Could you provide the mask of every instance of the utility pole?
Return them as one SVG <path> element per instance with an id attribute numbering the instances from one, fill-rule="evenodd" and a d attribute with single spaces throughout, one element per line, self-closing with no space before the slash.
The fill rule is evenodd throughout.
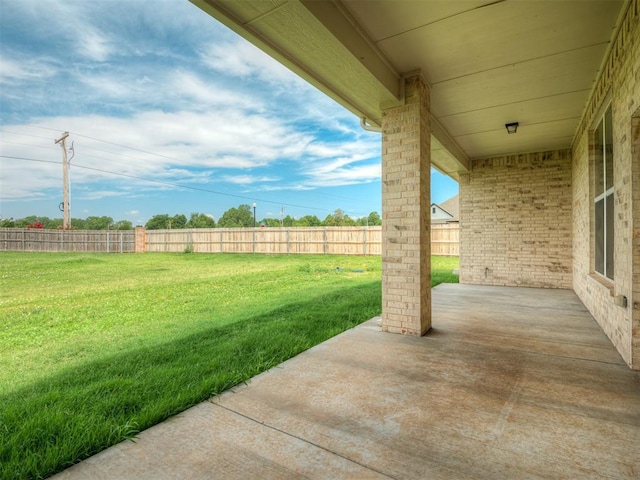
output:
<path id="1" fill-rule="evenodd" d="M 54 142 L 57 144 L 61 144 L 63 152 L 63 200 L 61 209 L 63 212 L 63 230 L 67 230 L 70 229 L 70 219 L 69 196 L 69 168 L 67 156 L 66 141 L 69 135 L 69 132 L 64 132 L 61 137 Z"/>

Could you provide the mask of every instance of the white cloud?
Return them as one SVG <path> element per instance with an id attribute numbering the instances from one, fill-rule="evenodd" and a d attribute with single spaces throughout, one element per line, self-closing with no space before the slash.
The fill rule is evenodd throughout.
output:
<path id="1" fill-rule="evenodd" d="M 341 186 L 373 182 L 380 180 L 381 172 L 381 166 L 378 164 L 365 165 L 355 166 L 351 168 L 339 168 L 329 171 L 319 172 L 307 183 L 314 187 Z"/>
<path id="2" fill-rule="evenodd" d="M 106 61 L 112 54 L 115 50 L 108 38 L 99 31 L 84 23 L 80 23 L 73 26 L 72 30 L 75 37 L 74 45 L 79 54 L 91 60 L 102 62 Z"/>
<path id="3" fill-rule="evenodd" d="M 172 73 L 167 91 L 173 93 L 173 96 L 179 99 L 190 99 L 193 103 L 194 108 L 198 110 L 204 110 L 217 107 L 231 107 L 235 110 L 236 109 L 248 110 L 246 109 L 258 110 L 263 108 L 262 102 L 257 101 L 257 97 L 250 97 L 220 86 L 214 81 L 205 81 L 193 72 L 177 71 Z"/>
<path id="4" fill-rule="evenodd" d="M 213 70 L 223 74 L 238 77 L 255 77 L 269 84 L 286 84 L 290 87 L 298 85 L 307 85 L 298 76 L 251 44 L 241 40 L 235 40 L 212 45 L 200 53 L 201 62 Z"/>
<path id="5" fill-rule="evenodd" d="M 250 185 L 258 183 L 267 182 L 275 182 L 281 179 L 278 177 L 263 176 L 241 175 L 237 175 L 233 176 L 231 175 L 227 175 L 222 178 L 225 182 L 240 185 Z"/>
<path id="6" fill-rule="evenodd" d="M 14 83 L 23 80 L 33 80 L 45 78 L 53 76 L 56 71 L 50 60 L 46 58 L 28 59 L 16 59 L 10 58 L 4 53 L 0 52 L 0 83 Z"/>
<path id="7" fill-rule="evenodd" d="M 76 199 L 102 199 L 133 216 L 152 214 L 140 205 L 186 191 L 173 184 L 190 185 L 203 190 L 237 192 L 241 189 L 266 192 L 278 190 L 301 192 L 325 186 L 354 185 L 379 179 L 380 138 L 362 131 L 353 115 L 255 47 L 243 41 L 188 2 L 159 1 L 107 2 L 57 1 L 48 6 L 47 18 L 42 18 L 40 1 L 24 0 L 10 3 L 2 27 L 9 26 L 15 43 L 1 46 L 0 71 L 3 104 L 0 154 L 45 162 L 0 158 L 0 198 L 3 202 L 47 199 L 57 207 L 61 196 L 61 149 L 52 142 L 67 130 L 76 152 L 71 164 L 72 194 Z M 68 95 L 55 95 L 64 90 Z"/>
<path id="8" fill-rule="evenodd" d="M 264 191 L 286 188 L 290 190 L 304 190 L 312 187 L 346 185 L 380 179 L 380 166 L 368 164 L 376 157 L 375 145 L 367 142 L 338 142 L 327 143 L 298 132 L 292 127 L 279 124 L 278 119 L 246 114 L 240 111 L 198 113 L 194 112 L 143 112 L 131 118 L 112 118 L 97 115 L 48 119 L 46 124 L 32 126 L 22 125 L 7 126 L 0 134 L 3 155 L 53 162 L 48 163 L 2 160 L 1 198 L 27 198 L 49 189 L 55 190 L 60 187 L 61 150 L 53 141 L 65 130 L 70 132 L 68 146 L 73 142 L 75 155 L 71 161 L 71 178 L 74 183 L 87 187 L 103 182 L 119 187 L 97 188 L 90 194 L 76 189 L 76 194 L 91 198 L 138 195 L 143 191 L 175 188 L 168 184 L 146 181 L 151 180 L 183 185 L 195 184 L 205 185 L 222 182 L 248 186 Z M 220 175 L 220 170 L 242 170 L 268 166 L 274 162 L 280 163 L 294 179 L 284 180 L 281 175 L 240 173 Z M 22 132 L 27 136 L 16 135 L 9 132 Z M 135 191 L 124 186 L 136 185 Z M 276 182 L 279 186 L 264 186 Z"/>
<path id="9" fill-rule="evenodd" d="M 85 200 L 92 200 L 110 198 L 117 197 L 128 196 L 128 192 L 123 191 L 107 190 L 96 190 L 92 189 L 83 192 L 80 194 L 73 195 L 72 199 Z M 73 200 L 71 203 L 73 204 Z"/>

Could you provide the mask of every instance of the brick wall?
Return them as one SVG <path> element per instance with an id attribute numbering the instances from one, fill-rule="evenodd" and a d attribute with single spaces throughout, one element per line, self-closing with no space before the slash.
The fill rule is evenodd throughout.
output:
<path id="1" fill-rule="evenodd" d="M 573 257 L 573 288 L 616 347 L 625 361 L 634 368 L 640 369 L 640 266 L 639 253 L 640 231 L 636 230 L 640 222 L 640 176 L 637 153 L 633 156 L 634 139 L 638 134 L 633 127 L 633 117 L 638 114 L 640 107 L 640 0 L 632 0 L 629 9 L 595 86 L 573 146 Z M 594 273 L 593 262 L 593 166 L 589 147 L 592 143 L 592 131 L 603 109 L 610 101 L 612 106 L 614 145 L 614 205 L 615 219 L 614 258 L 615 280 L 611 283 Z M 628 298 L 628 306 L 624 308 L 614 304 L 614 298 L 621 295 Z"/>
<path id="2" fill-rule="evenodd" d="M 571 288 L 572 281 L 571 236 L 572 231 L 571 194 L 571 151 L 564 150 L 549 152 L 506 156 L 472 161 L 470 173 L 460 178 L 460 240 L 460 279 L 462 283 L 560 288 Z"/>

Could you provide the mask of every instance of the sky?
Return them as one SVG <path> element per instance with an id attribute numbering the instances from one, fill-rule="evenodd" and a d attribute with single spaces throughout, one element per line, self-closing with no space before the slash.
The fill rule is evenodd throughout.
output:
<path id="1" fill-rule="evenodd" d="M 108 0 L 94 3 L 84 0 L 0 0 L 0 217 L 17 219 L 32 215 L 62 218 L 59 206 L 63 199 L 62 147 L 54 142 L 68 131 L 67 147 L 70 160 L 70 215 L 75 218 L 104 215 L 142 225 L 154 215 L 204 213 L 218 219 L 227 209 L 255 202 L 257 219 L 312 215 L 322 219 L 339 208 L 354 219 L 375 211 L 381 214 L 381 134 L 362 130 L 357 117 L 186 0 Z M 432 169 L 432 202 L 440 203 L 458 193 L 458 183 Z"/>

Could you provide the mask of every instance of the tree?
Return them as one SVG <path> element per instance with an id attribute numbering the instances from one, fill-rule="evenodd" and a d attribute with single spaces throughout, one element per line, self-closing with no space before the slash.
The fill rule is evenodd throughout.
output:
<path id="1" fill-rule="evenodd" d="M 300 226 L 317 227 L 322 226 L 322 221 L 315 215 L 307 215 L 302 217 L 296 222 L 296 226 Z"/>
<path id="2" fill-rule="evenodd" d="M 222 217 L 218 220 L 218 226 L 222 228 L 252 227 L 254 224 L 253 214 L 250 205 L 243 204 L 236 208 L 232 208 L 223 213 Z"/>
<path id="3" fill-rule="evenodd" d="M 288 215 L 284 217 L 282 221 L 282 226 L 285 227 L 293 227 L 295 224 L 295 219 L 289 215 Z"/>
<path id="4" fill-rule="evenodd" d="M 355 226 L 355 221 L 347 215 L 340 209 L 336 209 L 333 214 L 328 215 L 324 221 L 325 226 Z"/>
<path id="5" fill-rule="evenodd" d="M 152 230 L 165 229 L 169 227 L 170 218 L 168 214 L 159 214 L 153 216 L 145 225 L 145 229 Z"/>
<path id="6" fill-rule="evenodd" d="M 169 226 L 168 228 L 175 229 L 182 229 L 186 228 L 187 223 L 187 219 L 185 215 L 183 214 L 176 214 L 170 219 Z"/>
<path id="7" fill-rule="evenodd" d="M 261 220 L 260 224 L 265 226 L 268 227 L 281 227 L 280 220 L 276 218 L 265 218 Z"/>
<path id="8" fill-rule="evenodd" d="M 34 222 L 39 221 L 37 216 L 33 215 L 34 216 L 28 216 L 24 218 L 16 220 L 14 225 L 18 228 L 26 228 L 26 226 L 33 223 Z M 43 223 L 44 226 L 44 222 L 40 222 Z"/>
<path id="9" fill-rule="evenodd" d="M 100 216 L 102 217 L 94 216 L 90 216 L 85 219 L 84 224 L 84 229 L 89 230 L 108 230 L 113 223 L 113 218 L 108 216 Z"/>
<path id="10" fill-rule="evenodd" d="M 12 218 L 8 218 L 10 219 L 4 219 L 0 220 L 0 227 L 3 228 L 15 228 L 16 226 L 16 221 Z"/>
<path id="11" fill-rule="evenodd" d="M 187 222 L 187 217 L 183 214 L 177 214 L 171 217 L 167 214 L 161 214 L 153 216 L 145 225 L 145 229 L 146 228 L 150 230 L 165 229 L 185 229 Z"/>
<path id="12" fill-rule="evenodd" d="M 382 225 L 382 220 L 380 216 L 377 212 L 374 211 L 369 214 L 368 219 L 368 225 L 371 226 L 377 226 Z"/>
<path id="13" fill-rule="evenodd" d="M 20 219 L 14 221 L 15 227 L 20 228 L 25 228 L 26 226 L 35 222 L 38 222 L 42 224 L 44 229 L 55 229 L 62 224 L 62 219 L 51 219 L 45 216 L 37 216 L 33 215 Z"/>
<path id="14" fill-rule="evenodd" d="M 63 219 L 61 218 L 49 219 L 47 217 L 43 217 L 48 219 L 45 223 L 43 220 L 44 228 L 47 229 L 55 229 L 62 228 L 63 223 Z"/>
<path id="15" fill-rule="evenodd" d="M 86 230 L 86 222 L 84 219 L 76 218 L 71 218 L 70 221 L 70 225 L 71 229 L 78 230 Z"/>
<path id="16" fill-rule="evenodd" d="M 382 224 L 381 218 L 379 214 L 376 211 L 372 212 L 367 216 L 358 218 L 357 223 L 358 225 L 367 226 L 378 226 Z"/>
<path id="17" fill-rule="evenodd" d="M 113 224 L 111 228 L 117 230 L 133 230 L 133 225 L 131 221 L 127 220 L 119 220 Z"/>
<path id="18" fill-rule="evenodd" d="M 214 228 L 216 225 L 215 220 L 211 216 L 201 213 L 191 213 L 191 216 L 187 223 L 187 228 Z"/>

